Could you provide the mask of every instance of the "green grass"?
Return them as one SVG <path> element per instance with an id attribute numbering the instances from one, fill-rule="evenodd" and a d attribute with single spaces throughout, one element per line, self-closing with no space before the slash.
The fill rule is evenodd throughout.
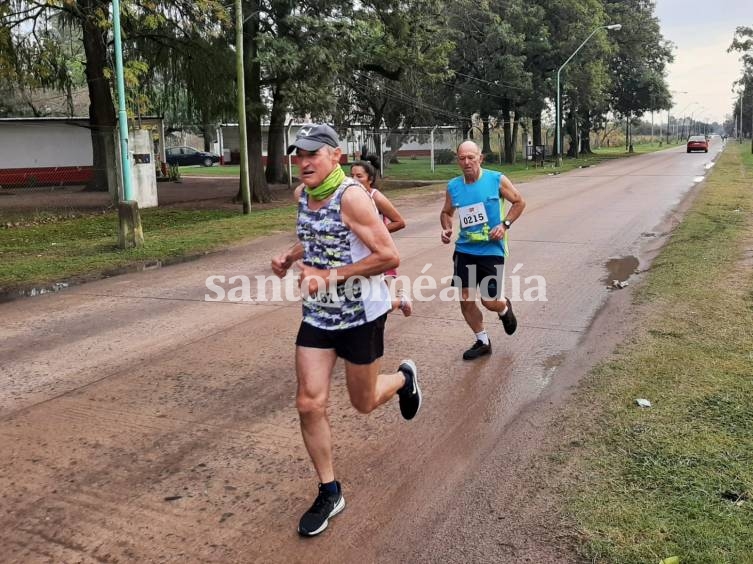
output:
<path id="1" fill-rule="evenodd" d="M 79 215 L 68 218 L 42 213 L 31 215 L 24 213 L 4 215 L 3 222 L 21 222 L 23 226 L 0 230 L 0 290 L 49 284 L 77 277 L 88 277 L 115 270 L 143 261 L 168 260 L 194 255 L 250 239 L 266 232 L 264 225 L 273 224 L 276 229 L 288 231 L 294 227 L 295 207 L 287 205 L 276 209 L 256 210 L 249 216 L 240 216 L 235 212 L 221 211 L 142 210 L 142 216 L 146 245 L 142 249 L 124 251 L 116 248 L 117 218 L 115 213 L 100 215 Z M 567 161 L 562 171 L 620 156 L 620 149 L 612 149 L 610 154 L 583 159 Z M 232 171 L 234 167 L 188 168 L 187 170 L 217 174 Z M 412 188 L 409 194 L 416 195 L 443 190 L 439 187 Z M 446 172 L 438 182 L 458 174 L 457 165 L 447 165 Z M 419 177 L 420 161 L 405 160 L 403 166 L 414 167 L 413 176 Z M 503 167 L 505 171 L 516 170 L 513 179 L 520 179 L 525 172 L 524 165 L 516 165 L 518 169 Z M 550 174 L 552 169 L 530 170 L 531 175 Z"/>
<path id="2" fill-rule="evenodd" d="M 427 180 L 446 181 L 459 174 L 458 166 L 454 163 L 445 165 L 436 165 L 433 174 L 430 168 L 430 159 L 425 156 L 414 158 L 400 158 L 400 164 L 390 165 L 385 171 L 385 178 L 396 180 Z M 583 166 L 591 166 L 610 159 L 632 156 L 622 146 L 600 149 L 596 150 L 594 155 L 577 159 L 565 159 L 562 166 L 558 171 L 563 172 Z M 527 167 L 525 162 L 520 162 L 513 165 L 484 164 L 489 168 L 503 171 L 514 181 L 520 181 L 527 180 L 554 172 L 553 163 L 549 163 L 543 168 Z M 185 176 L 200 176 L 204 177 L 221 176 L 230 176 L 237 177 L 239 173 L 239 165 L 230 165 L 219 167 L 197 167 L 181 168 L 181 173 Z M 660 145 L 655 143 L 634 144 L 635 154 L 642 154 L 668 148 L 666 144 Z M 675 142 L 668 146 L 678 146 Z"/>
<path id="3" fill-rule="evenodd" d="M 88 276 L 124 267 L 141 261 L 166 260 L 195 255 L 269 233 L 292 230 L 295 222 L 295 206 L 289 205 L 283 207 L 254 211 L 249 217 L 226 211 L 142 210 L 141 214 L 146 246 L 138 249 L 121 250 L 116 247 L 118 218 L 116 213 L 78 217 L 49 224 L 34 225 L 0 230 L 0 289 L 47 284 L 79 276 Z"/>
<path id="4" fill-rule="evenodd" d="M 564 172 L 586 166 L 593 166 L 605 161 L 620 158 L 666 149 L 668 145 L 648 144 L 634 145 L 635 153 L 631 154 L 626 152 L 624 147 L 615 147 L 596 150 L 593 155 L 586 156 L 576 159 L 566 158 L 560 168 L 555 169 L 551 162 L 544 167 L 535 168 L 522 161 L 512 165 L 485 163 L 486 168 L 503 171 L 513 182 L 519 182 L 550 174 L 556 171 Z M 405 180 L 429 180 L 446 181 L 460 173 L 457 164 L 436 165 L 433 174 L 430 169 L 430 158 L 420 157 L 415 159 L 407 158 L 400 158 L 400 164 L 392 164 L 385 173 L 385 178 Z"/>
<path id="5" fill-rule="evenodd" d="M 196 166 L 180 167 L 180 172 L 182 176 L 217 177 L 222 176 L 239 177 L 240 171 L 240 165 L 226 165 L 221 166 L 214 166 L 210 167 Z"/>
<path id="6" fill-rule="evenodd" d="M 591 420 L 573 411 L 568 414 L 572 434 L 588 436 L 577 452 L 570 452 L 578 479 L 568 507 L 584 538 L 581 555 L 589 561 L 625 564 L 653 562 L 676 554 L 682 562 L 736 563 L 753 562 L 753 313 L 753 280 L 750 263 L 741 262 L 753 244 L 750 214 L 753 209 L 753 159 L 747 147 L 728 145 L 690 211 L 656 260 L 635 300 L 651 313 L 636 332 L 609 361 L 596 368 L 580 392 L 578 406 L 604 406 Z M 639 409 L 633 401 L 641 396 L 653 402 L 651 409 Z"/>

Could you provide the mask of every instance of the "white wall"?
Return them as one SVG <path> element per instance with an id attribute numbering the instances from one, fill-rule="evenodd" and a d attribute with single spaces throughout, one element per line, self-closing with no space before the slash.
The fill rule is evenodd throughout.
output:
<path id="1" fill-rule="evenodd" d="M 93 160 L 90 129 L 84 127 L 64 123 L 48 122 L 21 122 L 13 123 L 5 122 L 0 124 L 0 169 L 27 168 L 63 166 L 92 166 Z"/>

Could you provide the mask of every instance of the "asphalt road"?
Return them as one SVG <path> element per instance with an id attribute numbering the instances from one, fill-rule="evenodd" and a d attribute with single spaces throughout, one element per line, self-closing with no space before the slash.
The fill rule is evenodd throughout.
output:
<path id="1" fill-rule="evenodd" d="M 540 276 L 546 281 L 546 301 L 515 301 L 519 332 L 508 338 L 490 313 L 486 317 L 495 353 L 476 363 L 462 362 L 461 353 L 474 341 L 455 302 L 416 302 L 413 317 L 389 316 L 384 364 L 391 369 L 403 358 L 412 357 L 418 365 L 426 403 L 415 421 L 402 421 L 396 401 L 365 417 L 348 405 L 340 363 L 333 381 L 330 416 L 334 432 L 336 467 L 348 505 L 320 538 L 300 540 L 295 531 L 297 520 L 315 496 L 316 480 L 300 438 L 294 403 L 293 341 L 300 319 L 299 303 L 203 301 L 208 275 L 269 275 L 269 257 L 293 242 L 293 236 L 274 236 L 184 265 L 99 281 L 51 295 L 0 304 L 0 553 L 4 562 L 220 561 L 245 562 L 476 562 L 559 561 L 556 542 L 525 529 L 526 499 L 520 495 L 522 459 L 536 451 L 539 433 L 557 433 L 556 421 L 545 422 L 544 430 L 520 431 L 533 406 L 557 383 L 562 365 L 581 348 L 593 319 L 610 295 L 606 282 L 630 276 L 647 245 L 660 234 L 666 219 L 707 171 L 718 144 L 706 156 L 675 149 L 605 164 L 520 185 L 529 207 L 510 232 L 512 253 L 507 274 L 519 263 L 520 299 L 528 287 L 525 277 Z M 410 225 L 395 237 L 402 256 L 401 273 L 414 278 L 423 272 L 438 279 L 451 273 L 451 248 L 439 243 L 438 216 L 443 196 L 403 196 L 397 202 Z"/>

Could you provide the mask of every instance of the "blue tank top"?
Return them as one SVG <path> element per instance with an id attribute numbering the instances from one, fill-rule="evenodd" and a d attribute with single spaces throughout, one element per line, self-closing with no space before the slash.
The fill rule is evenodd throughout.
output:
<path id="1" fill-rule="evenodd" d="M 312 211 L 308 205 L 308 197 L 304 189 L 301 193 L 298 210 L 297 235 L 303 246 L 303 264 L 322 269 L 333 269 L 357 262 L 370 254 L 370 250 L 343 222 L 341 214 L 341 199 L 348 188 L 365 190 L 360 184 L 351 178 L 346 178 L 324 207 Z M 367 278 L 355 277 L 340 285 L 334 290 L 303 299 L 303 321 L 318 328 L 330 330 L 348 329 L 367 323 L 388 312 L 392 308 L 389 291 L 381 275 Z M 375 205 L 373 213 L 377 214 Z"/>
<path id="2" fill-rule="evenodd" d="M 506 256 L 508 252 L 507 241 L 507 233 L 502 241 L 491 241 L 488 236 L 489 231 L 500 224 L 504 218 L 503 201 L 500 195 L 500 184 L 503 174 L 492 170 L 482 169 L 481 177 L 475 182 L 467 185 L 462 175 L 449 181 L 448 190 L 452 204 L 459 214 L 460 232 L 454 248 L 459 252 L 474 255 Z"/>

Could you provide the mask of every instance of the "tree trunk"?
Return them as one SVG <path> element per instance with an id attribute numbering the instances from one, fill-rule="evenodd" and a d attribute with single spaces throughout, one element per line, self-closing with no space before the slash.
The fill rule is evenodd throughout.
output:
<path id="1" fill-rule="evenodd" d="M 400 133 L 395 129 L 390 129 L 387 135 L 389 150 L 383 154 L 384 162 L 385 165 L 392 164 L 399 164 L 398 155 L 400 149 L 407 139 L 410 133 L 410 127 Z"/>
<path id="2" fill-rule="evenodd" d="M 569 137 L 569 145 L 566 154 L 569 157 L 573 158 L 577 157 L 576 141 L 577 139 L 577 129 L 575 129 L 576 117 L 575 112 L 571 110 L 568 115 L 565 126 L 565 130 Z"/>
<path id="3" fill-rule="evenodd" d="M 542 132 L 541 113 L 539 112 L 532 118 L 532 141 L 533 145 L 542 145 Z"/>
<path id="4" fill-rule="evenodd" d="M 488 115 L 483 118 L 482 123 L 482 153 L 486 155 L 492 152 L 490 142 L 490 130 L 489 117 Z"/>
<path id="5" fill-rule="evenodd" d="M 66 84 L 66 100 L 68 117 L 74 117 L 75 113 L 75 109 L 73 100 L 71 83 L 69 80 Z"/>
<path id="6" fill-rule="evenodd" d="M 513 164 L 516 162 L 517 152 L 517 144 L 519 129 L 520 117 L 519 119 L 519 114 L 516 110 L 515 114 L 513 126 L 511 148 L 511 158 L 510 163 Z"/>
<path id="7" fill-rule="evenodd" d="M 512 163 L 512 157 L 511 153 L 512 149 L 512 145 L 510 115 L 509 103 L 507 101 L 503 101 L 501 114 L 503 121 L 503 132 L 504 154 L 505 163 Z"/>
<path id="8" fill-rule="evenodd" d="M 627 134 L 628 142 L 628 152 L 633 153 L 634 151 L 632 140 L 632 125 L 630 117 L 628 119 L 628 136 Z"/>
<path id="9" fill-rule="evenodd" d="M 630 123 L 629 117 L 626 117 L 626 121 L 625 140 L 625 150 L 628 151 L 629 145 L 630 125 L 629 121 Z"/>
<path id="10" fill-rule="evenodd" d="M 204 151 L 207 152 L 211 151 L 211 146 L 213 139 L 212 127 L 209 121 L 208 115 L 206 111 L 202 110 L 202 130 Z"/>
<path id="11" fill-rule="evenodd" d="M 106 37 L 104 30 L 98 25 L 98 21 L 109 21 L 109 0 L 78 0 L 78 8 L 81 13 L 82 38 L 86 60 L 85 71 L 90 101 L 89 112 L 89 120 L 92 143 L 93 165 L 93 177 L 85 189 L 92 191 L 109 191 L 114 199 L 118 198 L 116 175 L 115 129 L 116 117 L 109 81 L 105 76 L 104 71 L 108 67 Z"/>
<path id="12" fill-rule="evenodd" d="M 274 90 L 273 104 L 270 116 L 270 121 L 267 146 L 266 181 L 272 184 L 281 184 L 287 182 L 287 175 L 285 167 L 285 127 L 286 105 L 282 89 L 279 84 Z"/>
<path id="13" fill-rule="evenodd" d="M 257 35 L 259 26 L 257 16 L 249 17 L 244 24 L 244 68 L 247 112 L 246 117 L 248 146 L 247 150 L 249 171 L 250 197 L 252 202 L 260 203 L 271 201 L 271 195 L 264 174 L 262 154 L 262 116 L 265 110 L 261 97 L 261 68 L 257 57 L 258 49 Z M 260 0 L 250 0 L 243 3 L 244 13 L 249 15 L 258 14 L 260 7 Z M 242 195 L 239 190 L 237 201 L 242 201 Z"/>
<path id="14" fill-rule="evenodd" d="M 581 131 L 581 153 L 588 155 L 594 154 L 591 148 L 590 139 L 590 131 L 591 133 L 590 127 L 583 126 L 585 127 Z"/>

